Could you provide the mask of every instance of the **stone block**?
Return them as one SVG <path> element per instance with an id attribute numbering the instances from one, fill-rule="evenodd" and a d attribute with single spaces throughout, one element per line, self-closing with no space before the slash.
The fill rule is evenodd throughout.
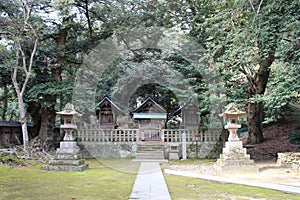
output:
<path id="1" fill-rule="evenodd" d="M 169 159 L 172 160 L 178 160 L 179 158 L 179 152 L 170 152 L 169 155 Z"/>
<path id="2" fill-rule="evenodd" d="M 69 165 L 78 166 L 84 164 L 84 160 L 83 159 L 79 160 L 64 160 L 60 159 L 62 160 L 50 160 L 49 163 L 51 165 Z"/>
<path id="3" fill-rule="evenodd" d="M 80 149 L 78 147 L 76 148 L 58 148 L 56 152 L 58 154 L 79 154 L 80 153 Z"/>
<path id="4" fill-rule="evenodd" d="M 81 171 L 81 172 L 86 170 L 88 169 L 88 165 L 87 164 L 83 164 L 78 166 L 66 165 L 54 165 L 44 166 L 43 169 L 46 170 L 64 171 Z"/>
<path id="5" fill-rule="evenodd" d="M 169 159 L 174 160 L 180 159 L 179 158 L 179 145 L 177 144 L 170 144 L 169 147 Z"/>
<path id="6" fill-rule="evenodd" d="M 254 161 L 250 159 L 250 155 L 246 154 L 246 150 L 243 146 L 242 141 L 229 141 L 225 143 L 225 147 L 223 149 L 223 154 L 221 154 L 219 159 L 217 160 L 216 165 L 217 166 L 223 171 L 228 171 L 235 170 L 235 172 L 238 168 L 238 171 L 257 171 L 256 167 L 254 167 Z"/>
<path id="7" fill-rule="evenodd" d="M 77 148 L 78 148 L 77 145 L 77 143 L 73 141 L 68 141 L 66 142 L 65 140 L 64 142 L 60 142 L 60 148 L 64 149 Z"/>
<path id="8" fill-rule="evenodd" d="M 292 168 L 296 170 L 300 170 L 300 152 L 289 152 L 285 153 L 278 153 L 278 155 L 277 164 L 281 166 L 282 167 Z"/>
<path id="9" fill-rule="evenodd" d="M 66 160 L 73 160 L 82 159 L 82 155 L 80 154 L 56 154 L 54 157 L 55 160 L 63 159 Z"/>

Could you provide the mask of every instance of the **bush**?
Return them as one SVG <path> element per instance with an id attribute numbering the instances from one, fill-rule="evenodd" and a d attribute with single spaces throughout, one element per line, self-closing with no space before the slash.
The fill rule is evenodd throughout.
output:
<path id="1" fill-rule="evenodd" d="M 0 164 L 4 165 L 15 166 L 25 166 L 27 165 L 24 159 L 19 158 L 17 154 L 18 153 L 12 152 L 0 152 Z"/>
<path id="2" fill-rule="evenodd" d="M 290 143 L 291 143 L 295 145 L 299 148 L 300 148 L 300 130 L 295 130 L 297 131 L 294 131 L 289 134 L 289 139 Z"/>

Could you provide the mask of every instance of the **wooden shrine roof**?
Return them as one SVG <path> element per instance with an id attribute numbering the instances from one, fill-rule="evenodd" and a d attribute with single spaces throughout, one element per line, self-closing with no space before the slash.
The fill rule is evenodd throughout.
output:
<path id="1" fill-rule="evenodd" d="M 133 119 L 166 119 L 167 117 L 167 113 L 165 109 L 160 105 L 150 96 L 148 96 L 142 103 L 139 107 L 135 108 L 132 112 L 133 114 Z"/>
<path id="2" fill-rule="evenodd" d="M 108 95 L 105 95 L 103 99 L 96 105 L 96 112 L 98 113 L 101 108 L 101 106 L 105 104 L 106 102 L 109 103 L 109 104 L 112 108 L 113 110 L 122 115 L 126 115 L 125 114 L 119 106 L 114 103 Z"/>

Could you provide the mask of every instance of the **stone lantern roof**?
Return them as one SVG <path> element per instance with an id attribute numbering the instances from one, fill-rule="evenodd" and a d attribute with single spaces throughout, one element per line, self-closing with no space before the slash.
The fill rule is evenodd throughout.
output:
<path id="1" fill-rule="evenodd" d="M 59 115 L 63 115 L 67 116 L 66 115 L 78 117 L 83 116 L 80 114 L 76 111 L 75 112 L 74 105 L 71 103 L 67 103 L 63 111 L 57 112 L 55 112 Z"/>
<path id="2" fill-rule="evenodd" d="M 240 111 L 234 103 L 232 103 L 228 105 L 226 109 L 223 113 L 218 116 L 223 117 L 236 117 L 243 116 L 247 113 L 243 111 Z"/>

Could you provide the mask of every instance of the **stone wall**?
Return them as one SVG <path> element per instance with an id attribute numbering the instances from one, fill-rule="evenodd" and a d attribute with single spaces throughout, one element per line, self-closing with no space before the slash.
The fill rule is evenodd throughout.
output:
<path id="1" fill-rule="evenodd" d="M 84 142 L 80 141 L 78 144 L 82 151 L 83 157 L 87 159 L 90 158 L 116 158 L 135 157 L 137 149 L 137 144 L 134 142 L 105 142 L 107 143 L 99 142 Z M 220 153 L 217 149 L 218 145 L 218 142 L 207 141 L 205 142 L 198 142 L 198 158 L 217 158 Z M 196 143 L 187 143 L 187 158 L 196 158 Z M 174 143 L 165 143 L 164 147 L 164 151 L 165 159 L 169 159 L 170 144 Z M 179 153 L 178 157 L 181 158 L 182 156 L 182 147 L 181 143 L 175 143 L 178 144 L 178 152 Z"/>
<path id="2" fill-rule="evenodd" d="M 77 142 L 80 147 L 84 158 L 119 158 L 130 157 L 134 157 L 137 149 L 136 143 L 132 142 L 132 143 L 127 142 L 117 143 L 110 142 L 106 143 L 100 142 Z"/>
<path id="3" fill-rule="evenodd" d="M 277 164 L 283 167 L 289 167 L 294 169 L 300 171 L 300 152 L 289 152 L 287 153 L 278 153 L 278 155 Z"/>
<path id="4" fill-rule="evenodd" d="M 220 152 L 218 146 L 218 142 L 214 141 L 207 141 L 205 142 L 198 142 L 198 158 L 216 158 L 219 156 Z M 187 142 L 186 146 L 187 154 L 187 158 L 195 158 L 196 156 L 196 143 L 194 142 Z M 169 155 L 170 147 L 168 147 L 174 143 L 166 143 L 165 146 L 165 158 L 168 159 L 169 157 Z M 182 145 L 180 142 L 178 146 L 179 154 L 179 158 L 182 158 Z"/>

